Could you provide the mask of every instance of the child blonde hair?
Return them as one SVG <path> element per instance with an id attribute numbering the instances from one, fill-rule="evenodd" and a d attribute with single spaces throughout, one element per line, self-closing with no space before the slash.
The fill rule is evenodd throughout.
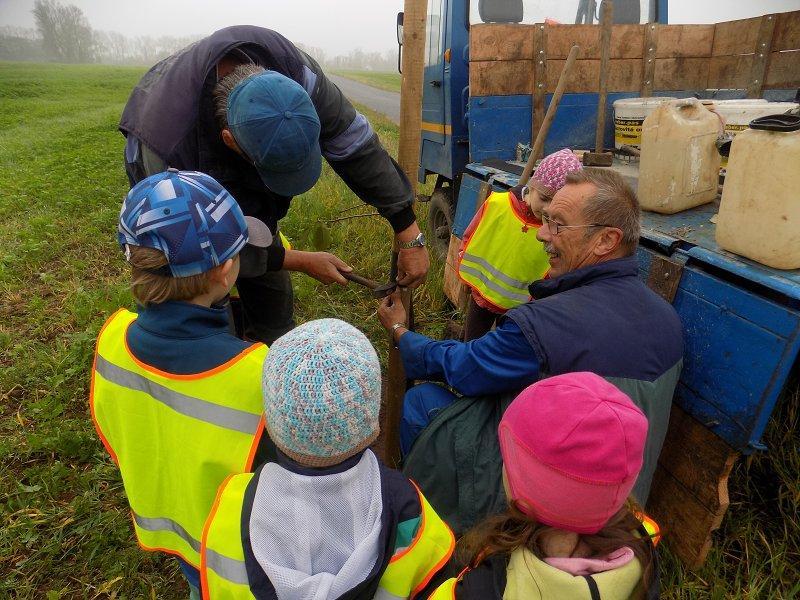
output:
<path id="1" fill-rule="evenodd" d="M 173 277 L 155 274 L 151 271 L 169 264 L 165 254 L 159 250 L 147 247 L 133 246 L 128 246 L 129 257 L 128 261 L 131 266 L 131 288 L 135 299 L 140 305 L 145 306 L 159 304 L 169 301 L 187 301 L 208 292 L 210 287 L 209 271 L 185 277 Z"/>

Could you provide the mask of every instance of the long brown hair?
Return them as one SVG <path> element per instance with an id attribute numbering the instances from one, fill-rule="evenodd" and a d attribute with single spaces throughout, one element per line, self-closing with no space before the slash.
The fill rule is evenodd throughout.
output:
<path id="1" fill-rule="evenodd" d="M 489 518 L 468 531 L 458 542 L 457 557 L 460 563 L 474 568 L 490 556 L 497 555 L 510 555 L 519 548 L 525 548 L 542 560 L 546 557 L 543 550 L 542 541 L 546 533 L 557 529 L 538 522 L 525 514 L 512 502 L 506 512 Z M 593 556 L 604 556 L 624 546 L 629 546 L 642 566 L 642 585 L 636 588 L 642 593 L 647 589 L 653 577 L 653 555 L 652 542 L 641 533 L 641 524 L 633 513 L 641 511 L 630 499 L 609 521 L 597 534 L 580 534 L 580 541 L 590 549 Z"/>

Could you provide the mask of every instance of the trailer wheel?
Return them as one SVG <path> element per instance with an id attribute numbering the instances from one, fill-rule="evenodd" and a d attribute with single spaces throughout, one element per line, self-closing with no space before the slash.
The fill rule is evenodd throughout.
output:
<path id="1" fill-rule="evenodd" d="M 448 188 L 437 188 L 431 196 L 428 214 L 428 232 L 429 246 L 431 250 L 439 259 L 444 260 L 447 255 L 453 219 L 453 212 L 450 200 L 450 193 Z"/>

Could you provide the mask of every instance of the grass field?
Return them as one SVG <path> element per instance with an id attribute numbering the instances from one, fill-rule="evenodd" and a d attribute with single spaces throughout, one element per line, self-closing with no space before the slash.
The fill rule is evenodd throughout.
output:
<path id="1" fill-rule="evenodd" d="M 330 72 L 380 89 L 399 93 L 401 88 L 401 74 L 397 72 L 383 72 L 356 70 L 333 70 Z"/>
<path id="2" fill-rule="evenodd" d="M 115 129 L 124 101 L 143 70 L 127 68 L 0 63 L 0 390 L 0 598 L 184 598 L 186 590 L 173 560 L 140 551 L 134 542 L 123 490 L 117 471 L 95 436 L 87 411 L 88 380 L 95 336 L 105 318 L 119 306 L 132 307 L 123 261 L 113 235 L 120 202 L 128 187 L 121 163 L 123 139 Z M 774 452 L 738 463 L 731 479 L 732 504 L 706 566 L 695 574 L 686 573 L 666 554 L 663 577 L 666 598 L 788 598 L 800 595 L 800 522 L 800 454 L 797 436 L 800 398 L 795 394 L 785 402 L 770 426 L 767 440 Z M 333 315 L 359 325 L 375 343 L 381 356 L 386 355 L 386 340 L 376 318 L 374 302 L 359 287 L 324 287 L 303 276 L 296 276 L 297 317 L 301 320 Z M 332 225 L 332 250 L 370 278 L 386 277 L 390 244 L 389 227 L 379 218 L 345 220 Z M 361 204 L 326 165 L 322 179 L 312 191 L 296 199 L 283 227 L 297 247 L 310 249 L 313 226 Z M 416 293 L 416 318 L 421 331 L 439 337 L 445 318 L 441 297 L 441 265 L 435 265 L 428 284 Z M 365 110 L 390 152 L 396 152 L 397 129 L 385 120 Z M 425 204 L 418 208 L 424 221 Z"/>

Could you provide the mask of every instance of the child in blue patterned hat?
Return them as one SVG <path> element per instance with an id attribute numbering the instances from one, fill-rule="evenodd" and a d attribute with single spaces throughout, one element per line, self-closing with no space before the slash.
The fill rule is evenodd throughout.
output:
<path id="1" fill-rule="evenodd" d="M 378 358 L 368 339 L 356 328 L 335 318 L 307 322 L 275 341 L 264 364 L 263 391 L 267 429 L 278 450 L 278 461 L 266 463 L 252 474 L 234 475 L 221 488 L 204 530 L 202 550 L 202 581 L 207 598 L 314 598 L 320 600 L 342 598 L 409 598 L 421 591 L 452 555 L 454 536 L 414 484 L 399 472 L 386 467 L 369 447 L 379 434 L 378 420 L 381 396 L 381 373 Z"/>
<path id="2" fill-rule="evenodd" d="M 199 597 L 200 542 L 204 523 L 218 487 L 227 475 L 249 470 L 264 429 L 260 388 L 261 370 L 267 347 L 239 340 L 229 333 L 227 312 L 216 304 L 227 296 L 241 268 L 258 269 L 258 246 L 269 245 L 269 232 L 264 223 L 243 215 L 237 203 L 219 183 L 205 174 L 170 170 L 145 179 L 131 190 L 123 203 L 118 226 L 118 240 L 130 265 L 133 294 L 139 306 L 137 314 L 121 308 L 105 324 L 99 335 L 92 376 L 91 411 L 98 434 L 121 472 L 138 542 L 145 550 L 159 550 L 177 556 L 190 587 L 191 597 Z M 256 259 L 240 265 L 240 254 Z"/>

